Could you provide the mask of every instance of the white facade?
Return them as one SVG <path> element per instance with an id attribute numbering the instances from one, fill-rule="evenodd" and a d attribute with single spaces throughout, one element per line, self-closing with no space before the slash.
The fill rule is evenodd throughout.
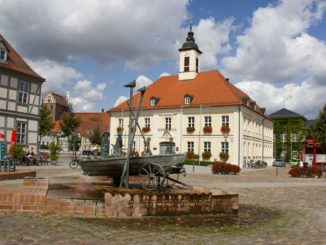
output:
<path id="1" fill-rule="evenodd" d="M 145 118 L 150 121 L 150 131 L 145 134 L 145 138 L 151 137 L 150 146 L 153 154 L 160 154 L 160 143 L 172 140 L 176 144 L 176 153 L 184 153 L 190 150 L 189 147 L 193 147 L 193 152 L 201 157 L 204 149 L 210 146 L 211 155 L 210 162 L 215 159 L 219 160 L 219 153 L 224 150 L 223 147 L 227 145 L 230 158 L 228 162 L 242 167 L 244 161 L 255 160 L 264 160 L 271 166 L 272 160 L 273 145 L 272 141 L 273 133 L 273 126 L 272 121 L 244 106 L 229 106 L 207 107 L 202 106 L 198 108 L 186 108 L 171 109 L 149 110 L 142 111 L 139 119 L 139 123 L 141 128 L 145 127 Z M 118 127 L 123 127 L 123 144 L 126 151 L 128 143 L 128 138 L 129 112 L 111 112 L 111 120 L 110 141 L 113 145 L 116 140 Z M 143 140 L 138 129 L 137 129 L 134 141 L 135 150 L 140 154 L 144 149 L 144 145 Z M 225 138 L 221 131 L 222 122 L 223 118 L 228 118 L 228 123 L 231 130 L 228 136 Z M 210 117 L 212 132 L 206 134 L 202 131 L 205 125 L 205 116 L 207 121 Z M 191 133 L 187 133 L 187 127 L 194 122 L 195 131 Z M 167 129 L 169 125 L 171 121 L 171 129 Z M 190 117 L 195 119 L 189 119 Z"/>

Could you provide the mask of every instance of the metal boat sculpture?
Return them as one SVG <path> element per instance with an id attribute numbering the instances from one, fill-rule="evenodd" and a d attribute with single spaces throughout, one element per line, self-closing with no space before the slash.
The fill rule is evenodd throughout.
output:
<path id="1" fill-rule="evenodd" d="M 138 127 L 140 132 L 141 132 L 138 122 L 142 100 L 145 90 L 144 88 L 140 89 L 141 94 L 136 115 L 133 113 L 132 109 L 131 100 L 129 105 L 130 113 L 130 122 L 133 122 L 129 126 L 128 148 L 126 156 L 121 156 L 122 150 L 122 143 L 121 132 L 118 136 L 116 143 L 113 147 L 113 154 L 109 158 L 81 160 L 79 164 L 85 175 L 94 176 L 104 176 L 111 177 L 114 185 L 128 188 L 129 183 L 128 182 L 129 176 L 139 176 L 139 183 L 146 189 L 159 189 L 164 186 L 166 186 L 169 180 L 175 183 L 184 184 L 175 179 L 171 178 L 169 174 L 176 174 L 185 173 L 183 166 L 186 159 L 186 154 L 175 154 L 173 149 L 171 146 L 169 153 L 162 155 L 152 155 L 150 151 L 149 140 L 145 140 L 143 133 L 142 135 L 145 147 L 144 152 L 144 156 L 131 156 L 132 144 L 135 132 L 135 128 Z M 130 98 L 132 98 L 132 89 L 135 85 L 135 82 L 134 82 L 126 86 L 131 88 Z"/>

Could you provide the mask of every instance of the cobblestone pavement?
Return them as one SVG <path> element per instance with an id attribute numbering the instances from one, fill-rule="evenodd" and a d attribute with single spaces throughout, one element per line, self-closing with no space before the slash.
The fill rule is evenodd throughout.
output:
<path id="1" fill-rule="evenodd" d="M 246 211 L 248 207 L 262 207 L 279 215 L 265 216 L 269 219 L 245 227 L 241 226 L 224 227 L 209 225 L 197 227 L 179 226 L 177 223 L 173 225 L 149 225 L 143 226 L 134 219 L 125 220 L 72 218 L 68 217 L 62 217 L 51 214 L 40 216 L 25 214 L 0 214 L 0 244 L 326 244 L 326 178 L 315 179 L 301 178 L 292 178 L 287 175 L 288 169 L 279 168 L 277 177 L 275 168 L 266 168 L 268 169 L 248 170 L 243 171 L 237 176 L 229 176 L 213 175 L 206 171 L 191 173 L 180 179 L 188 184 L 210 188 L 220 188 L 230 192 L 239 193 L 240 213 L 242 217 L 251 216 L 255 219 L 256 215 Z M 81 173 L 80 169 L 72 170 L 64 166 L 35 167 L 38 177 L 49 177 L 51 181 L 62 181 L 72 179 L 84 179 L 78 177 Z M 17 185 L 18 181 L 2 181 L 0 185 L 5 184 Z"/>

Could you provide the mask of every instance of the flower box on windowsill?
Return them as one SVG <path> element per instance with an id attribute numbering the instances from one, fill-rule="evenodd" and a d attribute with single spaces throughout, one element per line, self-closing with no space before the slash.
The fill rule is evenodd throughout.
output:
<path id="1" fill-rule="evenodd" d="M 117 127 L 117 132 L 123 132 L 124 128 L 120 127 Z"/>
<path id="2" fill-rule="evenodd" d="M 230 127 L 227 125 L 223 125 L 221 128 L 221 132 L 224 134 L 228 134 L 230 131 Z"/>
<path id="3" fill-rule="evenodd" d="M 209 160 L 210 159 L 212 155 L 210 151 L 204 151 L 202 154 L 203 161 L 204 160 Z"/>
<path id="4" fill-rule="evenodd" d="M 206 126 L 203 128 L 203 132 L 207 134 L 213 133 L 212 132 L 212 127 L 210 126 Z"/>
<path id="5" fill-rule="evenodd" d="M 194 127 L 187 127 L 187 133 L 192 133 L 196 130 L 195 129 Z"/>
<path id="6" fill-rule="evenodd" d="M 150 130 L 150 127 L 143 127 L 142 129 L 143 133 L 147 133 L 150 132 L 151 128 Z"/>

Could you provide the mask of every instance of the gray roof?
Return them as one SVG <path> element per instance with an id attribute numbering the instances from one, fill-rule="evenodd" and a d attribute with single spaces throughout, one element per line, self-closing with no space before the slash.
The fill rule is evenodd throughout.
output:
<path id="1" fill-rule="evenodd" d="M 289 110 L 285 108 L 283 108 L 271 114 L 270 115 L 271 118 L 281 118 L 285 117 L 283 118 L 290 117 L 301 117 L 305 119 L 305 117 L 304 116 Z"/>
<path id="2" fill-rule="evenodd" d="M 189 50 L 194 49 L 201 54 L 202 53 L 199 49 L 197 44 L 195 43 L 194 32 L 192 30 L 192 25 L 190 25 L 190 29 L 189 30 L 188 35 L 185 42 L 183 43 L 182 48 L 179 49 L 179 51 Z"/>

